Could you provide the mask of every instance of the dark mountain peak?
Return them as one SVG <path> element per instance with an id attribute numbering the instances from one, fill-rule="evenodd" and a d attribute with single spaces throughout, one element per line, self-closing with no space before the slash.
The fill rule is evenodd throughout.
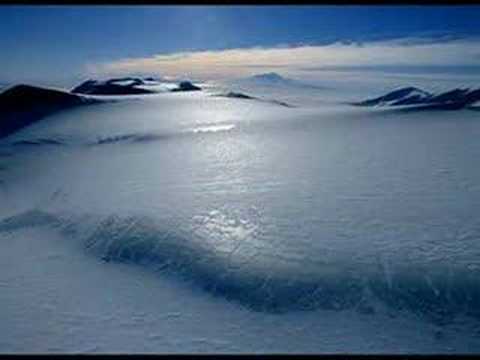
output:
<path id="1" fill-rule="evenodd" d="M 457 88 L 440 94 L 435 96 L 430 100 L 433 102 L 447 102 L 458 101 L 462 99 L 466 94 L 470 92 L 469 88 Z"/>
<path id="2" fill-rule="evenodd" d="M 414 87 L 405 87 L 393 91 L 381 97 L 380 98 L 384 101 L 388 101 L 395 100 L 406 97 L 407 96 L 417 95 L 422 96 L 431 96 L 431 94 L 421 89 Z"/>
<path id="3" fill-rule="evenodd" d="M 6 136 L 23 127 L 30 125 L 43 117 L 56 111 L 84 104 L 92 103 L 97 101 L 89 99 L 63 91 L 22 84 L 9 88 L 0 94 L 0 137 Z"/>
<path id="4" fill-rule="evenodd" d="M 419 103 L 432 96 L 431 94 L 421 89 L 411 86 L 397 89 L 390 92 L 385 95 L 375 98 L 366 100 L 362 102 L 356 104 L 356 105 L 367 106 L 384 106 L 388 105 L 392 106 L 397 105 L 403 105 L 414 104 Z"/>
<path id="5" fill-rule="evenodd" d="M 197 91 L 202 89 L 189 81 L 183 81 L 179 83 L 178 87 L 171 90 L 172 92 L 191 91 Z"/>
<path id="6" fill-rule="evenodd" d="M 218 95 L 218 96 L 230 98 L 248 99 L 256 99 L 255 97 L 248 95 L 247 95 L 243 93 L 230 91 L 229 93 Z"/>
<path id="7" fill-rule="evenodd" d="M 19 84 L 8 89 L 0 94 L 0 105 L 5 106 L 13 107 L 18 104 L 25 108 L 26 108 L 40 104 L 45 105 L 49 104 L 68 103 L 79 103 L 85 100 L 78 96 L 63 91 L 38 87 L 24 84 Z"/>
<path id="8" fill-rule="evenodd" d="M 286 88 L 290 87 L 299 88 L 307 90 L 322 90 L 327 89 L 324 87 L 306 83 L 298 80 L 285 77 L 275 72 L 269 72 L 267 73 L 257 74 L 249 77 L 235 80 L 233 84 L 272 87 L 272 86 Z"/>
<path id="9" fill-rule="evenodd" d="M 453 110 L 467 107 L 479 101 L 480 101 L 480 89 L 472 90 L 468 88 L 458 88 L 435 95 L 414 87 L 407 87 L 398 89 L 379 97 L 373 99 L 369 99 L 355 104 L 355 105 L 366 106 L 391 106 L 414 105 L 423 109 L 436 109 Z"/>
<path id="10" fill-rule="evenodd" d="M 279 105 L 287 107 L 294 107 L 294 106 L 282 101 L 277 100 L 273 99 L 268 99 L 260 98 L 243 93 L 239 92 L 230 91 L 230 92 L 223 94 L 221 94 L 215 95 L 221 97 L 232 98 L 248 100 L 255 100 Z"/>
<path id="11" fill-rule="evenodd" d="M 115 78 L 104 81 L 89 79 L 76 87 L 70 92 L 74 93 L 96 95 L 120 95 L 143 94 L 147 94 L 154 93 L 154 91 L 137 87 L 140 85 L 144 85 L 144 81 L 141 78 L 126 77 L 122 78 Z"/>
<path id="12" fill-rule="evenodd" d="M 288 80 L 277 73 L 273 72 L 268 72 L 270 73 L 266 73 L 254 75 L 250 78 L 260 80 L 279 81 L 281 81 Z"/>

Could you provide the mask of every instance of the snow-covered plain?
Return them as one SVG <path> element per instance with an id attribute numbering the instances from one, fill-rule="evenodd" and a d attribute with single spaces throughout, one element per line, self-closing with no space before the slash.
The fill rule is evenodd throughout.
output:
<path id="1" fill-rule="evenodd" d="M 213 96 L 225 90 L 213 88 L 201 92 L 130 96 L 119 101 L 59 112 L 0 141 L 0 282 L 0 352 L 198 352 L 273 353 L 283 352 L 400 353 L 471 353 L 480 351 L 480 220 L 480 172 L 476 163 L 480 153 L 478 111 L 402 113 L 393 110 L 356 108 L 342 103 L 333 89 L 280 89 L 240 89 L 265 100 L 277 99 L 296 106 L 288 108 L 271 102 Z"/>

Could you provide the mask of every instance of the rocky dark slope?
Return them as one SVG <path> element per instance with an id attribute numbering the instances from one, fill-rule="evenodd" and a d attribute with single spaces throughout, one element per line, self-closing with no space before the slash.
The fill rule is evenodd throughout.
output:
<path id="1" fill-rule="evenodd" d="M 414 109 L 424 109 L 455 110 L 469 107 L 480 101 L 480 89 L 471 90 L 467 88 L 463 90 L 459 88 L 438 94 L 432 94 L 423 90 L 413 87 L 406 87 L 391 92 L 379 97 L 359 102 L 352 104 L 359 106 L 385 106 L 390 107 L 405 106 L 409 106 Z"/>
<path id="2" fill-rule="evenodd" d="M 57 111 L 81 105 L 90 104 L 98 101 L 61 91 L 43 88 L 27 85 L 17 85 L 0 93 L 0 138 L 4 137 L 16 131 L 37 121 L 43 117 Z"/>
<path id="3" fill-rule="evenodd" d="M 155 91 L 139 87 L 137 87 L 145 84 L 144 79 L 127 77 L 128 78 L 117 78 L 104 81 L 92 80 L 88 80 L 76 87 L 70 92 L 74 93 L 96 95 L 125 95 L 148 94 L 155 93 Z"/>
<path id="4" fill-rule="evenodd" d="M 179 83 L 178 87 L 171 90 L 173 92 L 194 91 L 197 91 L 202 90 L 201 88 L 195 85 L 188 81 L 183 81 Z"/>
<path id="5" fill-rule="evenodd" d="M 234 92 L 230 91 L 229 93 L 214 95 L 220 97 L 232 98 L 248 100 L 254 100 L 276 104 L 281 106 L 290 107 L 296 107 L 292 105 L 285 102 L 273 99 L 264 99 L 238 92 Z"/>

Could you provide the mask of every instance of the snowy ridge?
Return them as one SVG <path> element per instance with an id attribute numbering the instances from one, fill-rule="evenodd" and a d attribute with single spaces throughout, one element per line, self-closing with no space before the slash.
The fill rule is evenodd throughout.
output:
<path id="1" fill-rule="evenodd" d="M 293 271 L 288 259 L 281 259 L 277 269 L 273 272 L 261 262 L 237 262 L 233 253 L 222 253 L 206 245 L 211 239 L 203 239 L 204 234 L 195 230 L 187 231 L 176 230 L 151 218 L 134 216 L 124 217 L 113 215 L 101 218 L 90 215 L 79 217 L 64 216 L 33 210 L 0 220 L 0 233 L 17 231 L 26 228 L 45 226 L 55 229 L 65 236 L 79 241 L 88 252 L 108 262 L 113 261 L 142 265 L 156 271 L 179 275 L 214 295 L 238 302 L 254 310 L 277 313 L 299 310 L 311 310 L 318 308 L 333 310 L 355 309 L 360 312 L 368 314 L 375 313 L 375 304 L 379 301 L 391 309 L 408 310 L 434 322 L 443 323 L 452 321 L 458 315 L 480 318 L 480 290 L 475 286 L 478 275 L 478 269 L 461 268 L 438 269 L 433 275 L 423 276 L 425 269 L 408 266 L 394 270 L 378 265 L 358 271 L 358 264 L 340 262 L 320 268 L 313 274 Z M 256 228 L 244 223 L 242 232 L 222 229 L 222 236 L 255 236 Z M 224 222 L 217 213 L 212 213 L 199 220 L 220 224 Z"/>
<path id="2" fill-rule="evenodd" d="M 123 78 L 116 78 L 105 80 L 94 80 L 90 79 L 77 86 L 71 90 L 72 93 L 76 93 L 94 95 L 124 95 L 151 94 L 161 92 L 177 92 L 201 90 L 201 88 L 188 81 L 182 81 L 177 84 L 167 81 L 150 77 L 144 78 L 127 77 Z"/>
<path id="3" fill-rule="evenodd" d="M 230 92 L 223 94 L 218 94 L 213 96 L 222 97 L 239 99 L 248 100 L 254 100 L 275 104 L 286 107 L 294 107 L 294 106 L 288 103 L 281 101 L 273 99 L 264 99 L 243 93 L 230 91 Z"/>
<path id="4" fill-rule="evenodd" d="M 116 95 L 139 94 L 147 94 L 155 92 L 138 86 L 146 85 L 146 82 L 140 78 L 135 78 L 127 77 L 125 78 L 117 78 L 104 81 L 90 79 L 77 86 L 70 91 L 73 93 L 96 95 Z"/>
<path id="5" fill-rule="evenodd" d="M 385 107 L 408 106 L 418 106 L 419 109 L 435 109 L 454 110 L 469 107 L 480 101 L 480 89 L 472 90 L 467 88 L 463 89 L 459 88 L 438 94 L 432 94 L 426 91 L 413 87 L 406 87 L 391 92 L 379 97 L 355 103 L 354 105 L 362 106 Z"/>

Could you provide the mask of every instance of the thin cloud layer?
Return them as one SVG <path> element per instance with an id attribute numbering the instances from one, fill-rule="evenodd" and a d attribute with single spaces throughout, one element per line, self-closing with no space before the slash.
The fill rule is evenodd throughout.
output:
<path id="1" fill-rule="evenodd" d="M 268 48 L 245 48 L 210 51 L 187 52 L 155 55 L 150 57 L 122 59 L 115 61 L 88 65 L 87 71 L 93 76 L 123 75 L 137 73 L 154 74 L 173 77 L 186 77 L 204 79 L 223 79 L 249 75 L 261 71 L 281 68 L 284 73 L 291 74 L 308 70 L 313 72 L 334 67 L 415 66 L 477 66 L 480 59 L 480 39 L 427 39 L 405 38 L 400 39 L 359 44 L 341 42 L 328 45 L 313 45 L 287 46 Z"/>

